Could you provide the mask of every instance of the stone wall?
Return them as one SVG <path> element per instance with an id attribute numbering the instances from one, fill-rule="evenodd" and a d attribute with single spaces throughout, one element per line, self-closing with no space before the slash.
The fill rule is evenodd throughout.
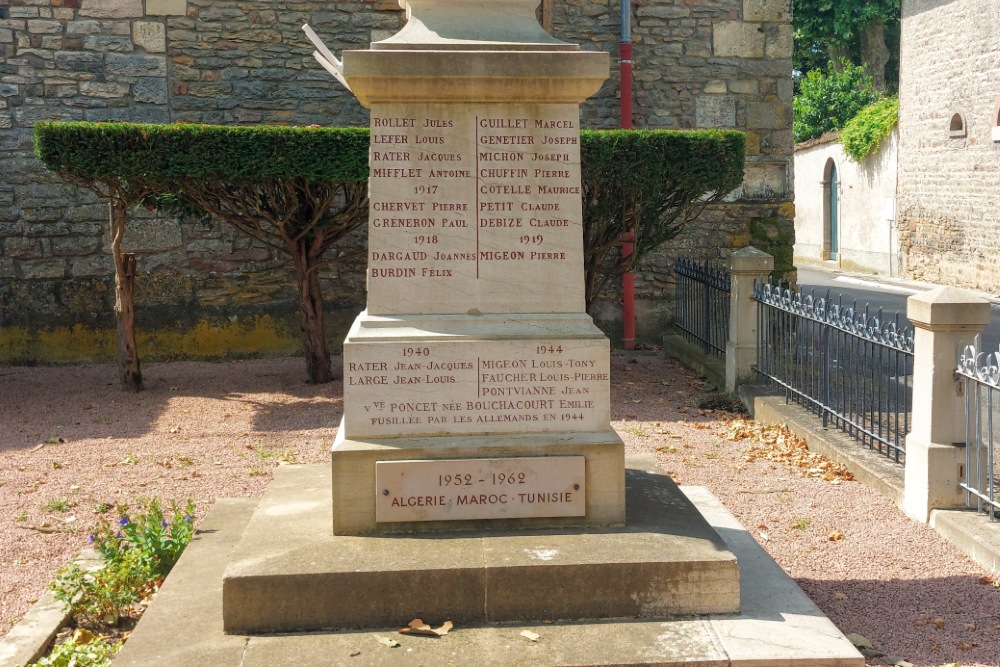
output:
<path id="1" fill-rule="evenodd" d="M 1000 209 L 996 204 L 1000 194 L 1000 136 L 996 136 L 1000 106 L 1000 48 L 996 45 L 1000 27 L 1000 5 L 994 0 L 903 0 L 900 97 L 899 206 L 898 222 L 904 271 L 916 279 L 1000 293 L 1000 275 L 996 270 L 996 258 L 1000 248 Z M 957 113 L 964 127 L 953 130 L 951 125 Z"/>
<path id="2" fill-rule="evenodd" d="M 368 113 L 314 61 L 300 25 L 309 22 L 335 52 L 360 47 L 397 31 L 403 14 L 387 0 L 332 3 L 291 0 L 0 0 L 0 363 L 106 358 L 113 353 L 111 269 L 105 228 L 106 208 L 86 191 L 68 187 L 50 175 L 32 156 L 31 127 L 39 120 L 365 125 Z M 748 131 L 747 182 L 729 203 L 707 212 L 678 239 L 648 261 L 637 283 L 640 337 L 656 341 L 670 318 L 673 258 L 680 254 L 717 259 L 750 242 L 777 255 L 779 269 L 791 270 L 791 36 L 789 0 L 651 0 L 634 4 L 635 126 L 655 128 L 726 127 Z M 224 227 L 205 221 L 165 219 L 140 212 L 126 234 L 125 246 L 138 255 L 137 301 L 143 358 L 289 352 L 299 349 L 294 280 L 287 261 Z M 592 0 L 553 0 L 551 17 L 555 36 L 618 55 L 619 7 Z M 324 277 L 331 341 L 338 341 L 364 302 L 364 266 L 357 260 L 331 263 Z M 608 83 L 583 109 L 584 127 L 615 127 L 618 122 L 617 65 Z M 611 294 L 596 313 L 614 335 L 619 310 Z"/>

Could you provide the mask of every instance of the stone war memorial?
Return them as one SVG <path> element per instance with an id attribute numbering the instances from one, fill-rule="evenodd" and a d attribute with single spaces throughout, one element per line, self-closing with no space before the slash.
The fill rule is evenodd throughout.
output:
<path id="1" fill-rule="evenodd" d="M 306 25 L 318 61 L 371 111 L 368 301 L 344 341 L 344 417 L 332 448 L 332 468 L 292 466 L 279 471 L 252 516 L 224 571 L 222 603 L 225 632 L 240 635 L 302 631 L 397 628 L 416 618 L 467 629 L 466 647 L 476 644 L 483 628 L 502 623 L 569 622 L 550 626 L 588 664 L 762 664 L 803 655 L 818 657 L 801 664 L 855 664 L 849 644 L 759 548 L 745 565 L 723 533 L 747 534 L 703 489 L 697 506 L 665 475 L 626 465 L 624 445 L 610 425 L 610 344 L 585 312 L 578 105 L 597 91 L 610 72 L 610 56 L 553 39 L 535 20 L 535 0 L 408 0 L 406 25 L 398 34 L 337 58 Z M 599 623 L 623 618 L 653 620 L 629 626 L 637 645 L 592 651 Z M 801 648 L 772 643 L 762 618 L 801 638 Z M 579 658 L 538 656 L 522 664 L 581 664 Z M 481 662 L 472 654 L 464 664 L 506 664 L 502 654 Z M 788 623 L 780 604 L 807 620 Z M 711 523 L 700 511 L 713 507 Z"/>

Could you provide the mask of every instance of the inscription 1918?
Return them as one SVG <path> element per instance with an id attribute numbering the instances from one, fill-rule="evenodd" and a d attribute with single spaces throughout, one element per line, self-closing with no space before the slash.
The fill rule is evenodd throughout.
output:
<path id="1" fill-rule="evenodd" d="M 370 247 L 369 266 L 369 313 L 378 314 L 402 313 L 406 303 L 412 312 L 464 312 L 515 293 L 523 295 L 519 308 L 531 312 L 578 312 L 583 310 L 579 275 L 582 264 L 582 239 L 577 106 L 573 105 L 518 106 L 514 105 L 486 105 L 471 117 L 448 105 L 383 105 L 372 118 Z M 568 285 L 567 293 L 554 297 L 551 291 L 532 289 L 541 280 Z M 456 299 L 432 299 L 425 296 L 446 287 L 453 282 Z"/>

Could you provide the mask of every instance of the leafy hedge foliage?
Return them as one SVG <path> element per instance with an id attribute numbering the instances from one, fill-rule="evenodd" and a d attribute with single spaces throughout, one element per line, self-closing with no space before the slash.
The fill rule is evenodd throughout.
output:
<path id="1" fill-rule="evenodd" d="M 183 124 L 161 125 L 121 123 L 49 122 L 35 125 L 36 156 L 49 168 L 56 172 L 98 179 L 136 179 L 142 181 L 164 181 L 195 178 L 218 178 L 238 181 L 255 178 L 287 178 L 300 177 L 310 180 L 343 181 L 366 181 L 368 177 L 368 130 L 363 128 L 303 128 L 272 126 L 222 126 Z"/>
<path id="2" fill-rule="evenodd" d="M 647 254 L 675 236 L 710 203 L 716 202 L 741 184 L 744 172 L 745 136 L 742 132 L 713 130 L 695 131 L 675 131 L 610 130 L 581 132 L 584 240 L 588 306 L 611 279 L 634 268 Z M 617 251 L 623 236 L 630 228 L 633 235 L 633 252 L 626 262 L 622 262 Z"/>
<path id="3" fill-rule="evenodd" d="M 841 70 L 837 71 L 830 63 L 825 70 L 812 70 L 800 81 L 800 92 L 793 100 L 793 131 L 794 141 L 799 142 L 818 137 L 827 132 L 840 129 L 862 109 L 880 99 L 880 95 L 863 67 L 856 66 L 845 60 L 841 64 Z"/>
<path id="4" fill-rule="evenodd" d="M 881 100 L 864 108 L 842 128 L 840 139 L 845 152 L 854 162 L 860 162 L 870 155 L 876 152 L 884 139 L 891 133 L 898 121 L 899 102 L 897 97 L 889 97 Z"/>
<path id="5" fill-rule="evenodd" d="M 244 228 L 238 220 L 256 216 L 272 227 L 288 226 L 277 209 L 307 190 L 308 183 L 366 183 L 368 176 L 369 130 L 362 128 L 231 127 L 198 125 L 156 125 L 73 123 L 39 123 L 35 127 L 36 154 L 49 168 L 76 182 L 106 183 L 135 194 L 131 201 L 148 198 L 147 192 L 173 193 L 239 227 L 258 240 L 269 234 L 260 224 Z M 644 255 L 680 232 L 707 204 L 718 200 L 739 186 L 743 178 L 744 134 L 731 131 L 674 131 L 613 130 L 581 132 L 581 149 L 585 247 L 588 304 L 599 291 L 599 283 L 632 268 Z M 624 264 L 616 251 L 628 230 L 634 234 L 634 252 Z M 263 183 L 269 192 L 232 195 L 238 188 Z M 292 195 L 279 202 L 271 194 L 298 182 Z M 216 188 L 212 193 L 202 192 L 209 184 Z M 309 251 L 318 256 L 322 248 Z"/>

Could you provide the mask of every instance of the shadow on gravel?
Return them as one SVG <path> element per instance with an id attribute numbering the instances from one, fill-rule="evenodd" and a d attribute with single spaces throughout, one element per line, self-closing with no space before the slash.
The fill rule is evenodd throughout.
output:
<path id="1" fill-rule="evenodd" d="M 989 579 L 975 576 L 952 576 L 882 580 L 830 580 L 800 579 L 796 582 L 844 633 L 857 633 L 870 640 L 876 653 L 902 658 L 919 667 L 935 667 L 948 663 L 997 665 L 1000 654 L 1000 591 Z M 890 664 L 871 654 L 868 664 Z"/>
<path id="2" fill-rule="evenodd" d="M 226 401 L 252 406 L 252 430 L 255 434 L 307 428 L 332 428 L 338 425 L 342 408 L 342 386 L 339 381 L 321 385 L 305 383 L 301 358 L 277 359 L 211 363 L 197 362 L 152 363 L 143 366 L 145 390 L 135 395 L 120 391 L 115 367 L 107 364 L 51 367 L 22 367 L 0 366 L 0 452 L 36 447 L 47 442 L 70 441 L 89 439 L 127 439 L 158 432 L 157 422 L 173 402 L 188 400 Z"/>

